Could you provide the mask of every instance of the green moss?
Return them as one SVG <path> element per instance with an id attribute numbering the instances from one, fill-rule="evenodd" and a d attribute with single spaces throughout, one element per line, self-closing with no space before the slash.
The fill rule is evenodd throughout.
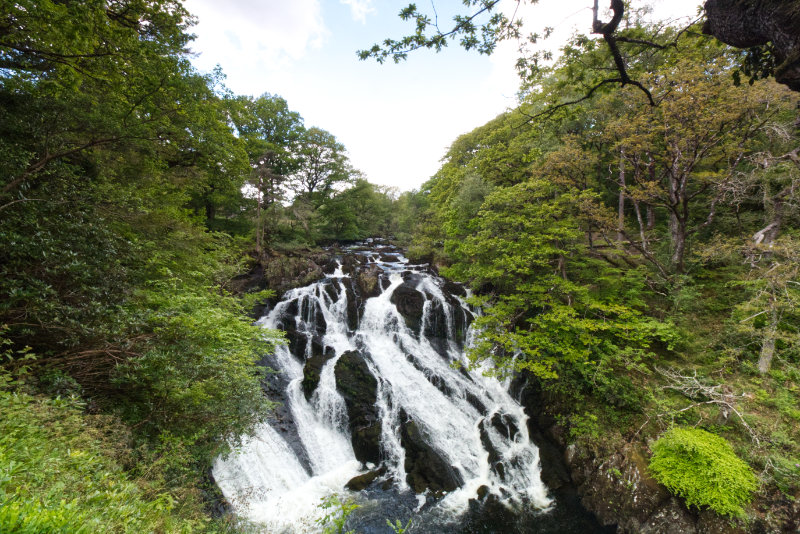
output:
<path id="1" fill-rule="evenodd" d="M 673 493 L 684 498 L 689 506 L 706 506 L 719 514 L 734 517 L 743 517 L 745 513 L 743 506 L 751 500 L 753 492 L 758 488 L 758 482 L 750 467 L 737 457 L 730 443 L 723 438 L 700 429 L 675 427 L 666 432 L 653 446 L 653 455 L 649 467 L 655 479 L 666 487 Z"/>

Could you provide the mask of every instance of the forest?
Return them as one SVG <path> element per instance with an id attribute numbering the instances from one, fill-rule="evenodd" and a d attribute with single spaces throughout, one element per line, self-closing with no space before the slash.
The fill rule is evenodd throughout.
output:
<path id="1" fill-rule="evenodd" d="M 521 377 L 535 385 L 546 413 L 563 429 L 565 445 L 599 460 L 631 447 L 644 451 L 648 474 L 689 509 L 706 513 L 733 532 L 791 532 L 800 525 L 800 93 L 780 83 L 755 50 L 734 48 L 702 33 L 700 24 L 684 29 L 646 24 L 635 10 L 627 12 L 618 31 L 627 39 L 624 87 L 605 83 L 615 50 L 583 35 L 573 38 L 555 62 L 538 64 L 522 79 L 518 106 L 452 141 L 439 170 L 420 189 L 406 192 L 373 184 L 354 166 L 334 133 L 309 125 L 279 95 L 241 96 L 226 88 L 224 72 L 200 73 L 187 56 L 193 19 L 179 0 L 50 1 L 18 0 L 0 10 L 0 368 L 0 532 L 246 532 L 248 528 L 213 506 L 221 497 L 208 473 L 215 458 L 235 448 L 276 406 L 262 387 L 275 346 L 287 343 L 282 332 L 253 325 L 253 309 L 288 288 L 265 282 L 244 288 L 243 277 L 294 269 L 326 247 L 380 236 L 403 248 L 413 263 L 428 262 L 438 274 L 469 287 L 476 337 L 467 353 L 472 369 L 488 364 L 497 377 Z M 649 46 L 649 34 L 672 44 Z"/>

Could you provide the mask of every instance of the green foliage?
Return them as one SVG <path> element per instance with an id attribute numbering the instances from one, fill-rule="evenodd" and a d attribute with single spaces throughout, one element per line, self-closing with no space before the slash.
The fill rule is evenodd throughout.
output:
<path id="1" fill-rule="evenodd" d="M 387 524 L 392 530 L 395 534 L 405 534 L 411 526 L 413 518 L 412 518 L 407 521 L 405 525 L 398 519 L 393 523 L 387 519 L 386 522 Z"/>
<path id="2" fill-rule="evenodd" d="M 126 393 L 127 400 L 121 405 L 127 419 L 156 434 L 166 431 L 206 446 L 214 445 L 208 453 L 209 458 L 221 444 L 246 432 L 267 415 L 269 404 L 261 392 L 260 380 L 265 369 L 256 365 L 265 354 L 269 354 L 281 338 L 274 332 L 253 325 L 234 298 L 205 290 L 182 286 L 175 280 L 165 280 L 138 292 L 129 306 L 131 318 L 141 317 L 142 331 L 147 338 L 141 345 L 139 356 L 128 360 L 117 368 L 115 380 Z"/>
<path id="3" fill-rule="evenodd" d="M 570 435 L 573 439 L 580 438 L 591 440 L 596 440 L 600 438 L 600 429 L 598 423 L 598 417 L 592 413 L 587 412 L 582 415 L 575 415 L 570 418 Z M 621 473 L 617 476 L 621 477 Z"/>
<path id="4" fill-rule="evenodd" d="M 494 298 L 483 301 L 483 314 L 474 321 L 479 335 L 470 357 L 477 360 L 492 358 L 499 368 L 524 369 L 541 378 L 551 379 L 563 374 L 578 380 L 581 388 L 589 384 L 615 404 L 634 406 L 640 401 L 629 382 L 615 379 L 615 369 L 637 369 L 653 340 L 667 340 L 672 335 L 670 326 L 648 318 L 603 287 L 605 279 L 620 275 L 603 263 L 586 256 L 581 223 L 580 205 L 593 201 L 591 193 L 559 192 L 552 184 L 542 180 L 532 180 L 507 188 L 499 189 L 487 197 L 475 223 L 475 233 L 461 242 L 447 242 L 454 264 L 444 273 L 469 282 L 478 290 L 495 292 Z M 636 296 L 635 286 L 628 286 L 628 293 Z"/>
<path id="5" fill-rule="evenodd" d="M 650 461 L 649 468 L 656 480 L 667 487 L 671 492 L 684 498 L 689 506 L 707 506 L 719 514 L 734 517 L 743 517 L 745 513 L 743 506 L 750 502 L 753 492 L 758 489 L 758 481 L 749 466 L 737 457 L 730 443 L 723 438 L 701 429 L 676 427 L 669 430 L 652 445 L 653 455 Z"/>
<path id="6" fill-rule="evenodd" d="M 214 524 L 204 515 L 201 502 L 197 494 L 184 494 L 179 505 L 176 494 L 161 490 L 144 480 L 134 481 L 121 469 L 120 462 L 127 452 L 124 429 L 107 417 L 83 415 L 80 400 L 73 398 L 47 400 L 19 392 L 0 391 L 0 516 L 0 531 L 7 533 L 67 532 L 72 533 L 119 532 L 212 532 L 221 527 Z"/>
<path id="7" fill-rule="evenodd" d="M 348 518 L 360 505 L 356 504 L 351 498 L 344 499 L 335 493 L 325 498 L 323 498 L 319 508 L 326 511 L 325 515 L 316 521 L 323 529 L 323 534 L 356 534 L 353 530 L 345 531 L 345 524 Z"/>

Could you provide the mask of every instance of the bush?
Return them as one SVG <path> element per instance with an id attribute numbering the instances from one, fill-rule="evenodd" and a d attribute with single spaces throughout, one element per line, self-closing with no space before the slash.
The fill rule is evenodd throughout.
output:
<path id="1" fill-rule="evenodd" d="M 745 515 L 743 506 L 751 500 L 752 494 L 758 487 L 758 482 L 750 467 L 743 461 L 737 457 L 731 445 L 726 439 L 700 429 L 675 427 L 671 429 L 655 442 L 649 468 L 655 479 L 666 487 L 673 493 L 684 498 L 689 506 L 707 506 L 719 514 L 734 517 L 741 517 Z"/>
<path id="2" fill-rule="evenodd" d="M 86 416 L 76 399 L 45 399 L 18 392 L 0 391 L 0 532 L 17 534 L 117 532 L 121 533 L 213 531 L 214 527 L 204 515 L 200 501 L 184 502 L 178 508 L 172 494 L 130 479 L 122 469 L 113 454 L 124 454 L 124 445 L 119 442 L 115 426 L 107 416 Z"/>

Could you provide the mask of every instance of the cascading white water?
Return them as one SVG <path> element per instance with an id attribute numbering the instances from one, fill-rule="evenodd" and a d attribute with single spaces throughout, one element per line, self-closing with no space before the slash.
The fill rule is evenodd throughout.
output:
<path id="1" fill-rule="evenodd" d="M 380 251 L 368 257 L 382 269 L 383 292 L 363 302 L 356 331 L 348 329 L 348 294 L 341 262 L 330 277 L 309 286 L 290 291 L 260 323 L 269 329 L 289 325 L 296 330 L 296 339 L 305 340 L 305 346 L 294 351 L 305 359 L 301 361 L 285 347 L 279 347 L 270 362 L 286 381 L 285 400 L 297 436 L 293 446 L 272 426 L 265 424 L 234 453 L 215 462 L 213 476 L 237 514 L 263 525 L 268 532 L 316 532 L 320 498 L 331 493 L 347 493 L 344 484 L 368 467 L 357 460 L 349 432 L 347 406 L 336 385 L 336 364 L 347 351 L 357 351 L 376 381 L 375 406 L 381 420 L 380 459 L 385 468 L 384 482 L 393 484 L 394 491 L 412 492 L 406 481 L 406 457 L 401 426 L 411 420 L 431 451 L 452 471 L 459 484 L 453 492 L 441 492 L 432 506 L 440 513 L 455 516 L 465 511 L 481 488 L 504 503 L 545 509 L 551 502 L 540 479 L 538 450 L 529 439 L 524 410 L 509 394 L 505 385 L 477 370 L 466 373 L 451 364 L 465 360 L 461 348 L 467 333 L 456 327 L 455 313 L 463 313 L 467 305 L 442 291 L 443 280 L 423 271 L 408 276 L 408 260 L 397 254 L 397 261 L 381 261 Z M 414 332 L 393 302 L 393 293 L 404 284 L 422 295 L 421 326 Z M 318 382 L 308 401 L 302 387 L 304 363 L 312 357 L 312 343 L 317 342 L 317 350 L 333 352 L 320 369 Z M 425 333 L 435 328 L 444 333 L 444 345 L 434 343 Z M 297 455 L 300 447 L 306 455 Z"/>

